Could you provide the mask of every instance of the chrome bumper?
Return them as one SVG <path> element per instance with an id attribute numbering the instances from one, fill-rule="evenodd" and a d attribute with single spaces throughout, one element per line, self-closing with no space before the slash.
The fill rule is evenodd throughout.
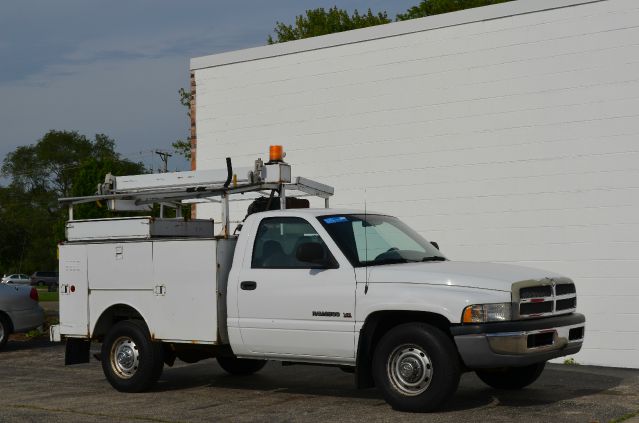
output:
<path id="1" fill-rule="evenodd" d="M 519 321 L 455 327 L 452 330 L 457 347 L 463 362 L 470 368 L 512 367 L 523 366 L 578 352 L 583 344 L 585 329 L 585 318 L 582 314 L 573 313 L 568 315 L 535 320 Z"/>

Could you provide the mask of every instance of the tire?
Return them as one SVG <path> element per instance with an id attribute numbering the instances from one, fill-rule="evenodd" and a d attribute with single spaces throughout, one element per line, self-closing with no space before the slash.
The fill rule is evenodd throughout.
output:
<path id="1" fill-rule="evenodd" d="M 266 365 L 267 361 L 265 360 L 242 359 L 234 357 L 217 357 L 218 365 L 229 374 L 238 375 L 248 375 L 256 373 Z"/>
<path id="2" fill-rule="evenodd" d="M 546 363 L 542 362 L 524 367 L 515 367 L 500 369 L 477 370 L 475 374 L 486 384 L 497 389 L 514 390 L 521 389 L 531 384 L 537 380 L 543 371 Z"/>
<path id="3" fill-rule="evenodd" d="M 101 364 L 106 378 L 115 389 L 122 392 L 141 392 L 150 388 L 159 378 L 163 369 L 163 348 L 161 343 L 151 341 L 147 326 L 141 320 L 126 320 L 117 323 L 113 326 L 104 339 L 101 350 Z"/>
<path id="4" fill-rule="evenodd" d="M 426 412 L 438 409 L 454 394 L 458 386 L 461 372 L 457 351 L 451 339 L 438 328 L 424 323 L 406 323 L 393 328 L 382 337 L 374 352 L 372 373 L 376 385 L 382 392 L 384 398 L 394 410 L 413 412 Z"/>
<path id="5" fill-rule="evenodd" d="M 7 317 L 3 316 L 5 315 L 0 314 L 0 350 L 3 349 L 6 344 L 11 333 L 11 326 L 10 322 Z"/>

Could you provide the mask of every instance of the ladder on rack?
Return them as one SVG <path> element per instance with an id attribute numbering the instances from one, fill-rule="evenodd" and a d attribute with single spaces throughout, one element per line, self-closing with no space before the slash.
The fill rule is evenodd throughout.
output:
<path id="1" fill-rule="evenodd" d="M 120 176 L 106 175 L 104 183 L 98 185 L 97 194 L 90 196 L 60 198 L 59 202 L 68 207 L 69 221 L 73 221 L 73 205 L 98 201 L 106 201 L 110 211 L 138 211 L 149 210 L 153 203 L 175 208 L 178 218 L 181 204 L 213 201 L 221 203 L 222 215 L 223 235 L 228 236 L 230 227 L 229 204 L 233 195 L 253 192 L 263 195 L 271 195 L 275 192 L 279 193 L 280 209 L 286 209 L 286 198 L 289 192 L 324 199 L 324 207 L 329 208 L 329 199 L 334 193 L 333 187 L 302 177 L 291 178 L 291 166 L 283 162 L 281 158 L 264 163 L 260 158 L 256 160 L 253 167 L 239 168 L 234 171 L 231 159 L 226 157 L 226 169 L 218 170 L 201 170 L 155 174 Z"/>

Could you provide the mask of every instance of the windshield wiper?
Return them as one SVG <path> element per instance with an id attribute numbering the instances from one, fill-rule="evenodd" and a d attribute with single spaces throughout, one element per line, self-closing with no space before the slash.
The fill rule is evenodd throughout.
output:
<path id="1" fill-rule="evenodd" d="M 391 264 L 406 263 L 410 262 L 409 260 L 402 258 L 384 258 L 386 259 L 375 260 L 369 263 L 369 265 L 378 265 Z"/>
<path id="2" fill-rule="evenodd" d="M 448 260 L 444 257 L 440 256 L 432 256 L 428 257 L 425 257 L 419 261 L 422 261 L 420 262 L 437 261 L 444 261 Z"/>

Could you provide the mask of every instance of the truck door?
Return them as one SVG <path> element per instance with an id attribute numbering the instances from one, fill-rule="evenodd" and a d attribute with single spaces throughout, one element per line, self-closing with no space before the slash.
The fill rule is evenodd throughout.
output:
<path id="1" fill-rule="evenodd" d="M 259 223 L 255 232 L 251 236 L 245 257 L 237 286 L 237 293 L 239 325 L 244 347 L 250 351 L 266 357 L 320 357 L 328 361 L 351 361 L 354 357 L 355 278 L 353 269 L 345 260 L 338 263 L 320 233 L 326 234 L 319 224 L 315 226 L 302 217 L 265 217 Z M 321 245 L 328 260 L 335 260 L 333 268 L 318 268 L 312 264 L 298 260 L 296 255 L 299 245 L 313 243 Z"/>

